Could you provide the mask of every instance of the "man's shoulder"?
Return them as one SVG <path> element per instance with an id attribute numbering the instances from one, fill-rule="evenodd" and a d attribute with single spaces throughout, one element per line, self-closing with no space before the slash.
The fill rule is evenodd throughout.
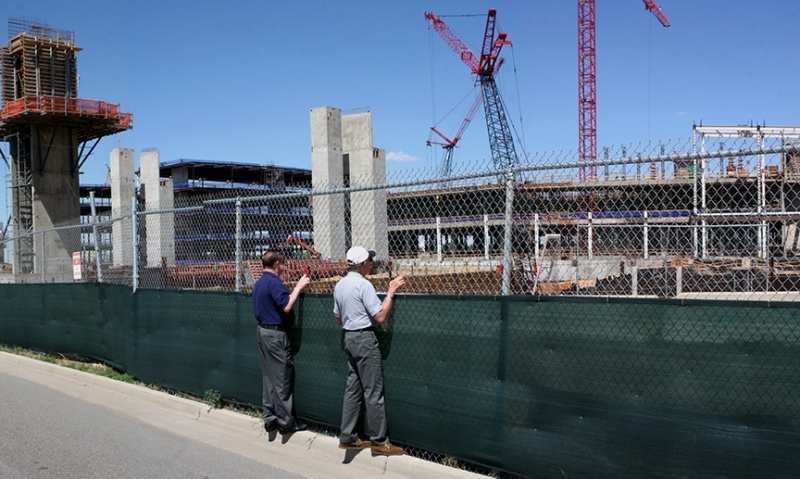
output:
<path id="1" fill-rule="evenodd" d="M 273 273 L 265 271 L 259 279 L 255 284 L 254 287 L 259 287 L 272 289 L 275 288 L 281 289 L 285 287 L 282 281 L 278 276 Z"/>
<path id="2" fill-rule="evenodd" d="M 366 283 L 370 282 L 365 278 L 359 274 L 349 273 L 336 284 L 350 285 L 354 285 Z"/>

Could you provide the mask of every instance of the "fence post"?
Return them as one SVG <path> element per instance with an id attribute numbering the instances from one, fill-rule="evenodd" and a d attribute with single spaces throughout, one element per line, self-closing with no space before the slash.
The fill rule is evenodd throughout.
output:
<path id="1" fill-rule="evenodd" d="M 132 231 L 132 291 L 135 293 L 138 287 L 138 255 L 137 240 L 138 236 L 137 215 L 137 198 L 133 195 L 131 205 Z"/>
<path id="2" fill-rule="evenodd" d="M 442 255 L 442 246 L 441 223 L 441 219 L 438 215 L 436 218 L 436 231 L 437 253 L 437 260 L 440 264 L 443 260 Z"/>
<path id="3" fill-rule="evenodd" d="M 759 171 L 758 182 L 758 195 L 759 199 L 758 210 L 760 216 L 765 211 L 766 205 L 766 189 L 765 185 L 766 181 L 765 169 L 766 171 L 765 155 L 759 153 L 758 158 L 758 167 Z M 768 242 L 767 225 L 766 220 L 761 219 L 760 223 L 758 236 L 760 248 L 759 255 L 762 259 L 768 259 Z M 763 150 L 764 144 L 764 137 L 761 133 L 758 138 L 758 148 Z"/>
<path id="4" fill-rule="evenodd" d="M 512 242 L 513 238 L 512 233 L 514 201 L 514 175 L 513 171 L 510 167 L 506 174 L 506 193 L 504 239 L 504 253 L 502 279 L 502 295 L 509 295 L 511 286 L 511 273 L 513 265 L 513 261 Z"/>
<path id="5" fill-rule="evenodd" d="M 237 197 L 236 202 L 236 209 L 235 254 L 235 272 L 236 278 L 235 289 L 236 293 L 241 291 L 241 266 L 242 246 L 241 242 L 242 236 L 242 205 L 240 197 Z"/>
<path id="6" fill-rule="evenodd" d="M 540 233 L 539 227 L 540 221 L 538 213 L 534 213 L 534 255 L 537 265 L 539 264 L 540 260 Z"/>
<path id="7" fill-rule="evenodd" d="M 589 259 L 593 259 L 593 216 L 591 211 L 587 213 L 588 221 L 588 231 L 587 244 L 588 248 L 587 255 Z"/>
<path id="8" fill-rule="evenodd" d="M 488 213 L 483 215 L 484 237 L 484 258 L 488 261 L 490 258 L 490 252 L 491 240 L 489 228 L 489 217 Z"/>
<path id="9" fill-rule="evenodd" d="M 643 258 L 648 260 L 649 256 L 649 233 L 648 216 L 648 212 L 644 210 L 643 216 L 644 214 L 643 238 Z"/>
<path id="10" fill-rule="evenodd" d="M 41 283 L 44 284 L 45 282 L 45 260 L 46 256 L 45 245 L 45 232 L 42 232 L 41 235 L 41 245 L 40 243 L 41 249 L 40 259 L 41 267 Z"/>
<path id="11" fill-rule="evenodd" d="M 706 160 L 703 159 L 699 160 L 700 166 L 699 170 L 694 173 L 700 175 L 700 192 L 701 210 L 702 214 L 705 215 L 707 211 L 706 180 L 705 169 L 706 171 Z M 708 226 L 706 218 L 703 215 L 701 223 L 701 258 L 707 258 L 708 254 L 707 248 L 708 240 Z M 705 148 L 703 147 L 702 151 L 705 152 Z"/>
<path id="12" fill-rule="evenodd" d="M 94 191 L 89 191 L 92 220 L 92 224 L 94 239 L 95 258 L 97 277 L 97 283 L 103 283 L 99 246 L 99 236 L 98 232 L 95 199 Z"/>

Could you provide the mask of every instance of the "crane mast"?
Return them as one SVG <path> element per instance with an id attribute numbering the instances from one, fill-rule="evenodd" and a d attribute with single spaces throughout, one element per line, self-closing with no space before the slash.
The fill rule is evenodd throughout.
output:
<path id="1" fill-rule="evenodd" d="M 597 158 L 597 145 L 596 110 L 597 106 L 596 73 L 595 0 L 578 0 L 578 127 L 579 139 L 578 143 L 579 161 L 590 163 L 587 174 L 586 167 L 580 166 L 579 171 L 579 181 L 596 180 L 597 176 L 595 162 Z M 654 15 L 665 28 L 670 26 L 669 21 L 653 0 L 643 0 L 646 9 Z"/>

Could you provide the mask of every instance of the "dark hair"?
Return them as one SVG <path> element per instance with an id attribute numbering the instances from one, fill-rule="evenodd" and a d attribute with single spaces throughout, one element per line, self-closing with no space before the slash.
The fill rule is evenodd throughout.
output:
<path id="1" fill-rule="evenodd" d="M 262 259 L 262 267 L 267 268 L 273 269 L 276 263 L 283 260 L 283 254 L 277 251 L 268 251 L 263 254 Z"/>

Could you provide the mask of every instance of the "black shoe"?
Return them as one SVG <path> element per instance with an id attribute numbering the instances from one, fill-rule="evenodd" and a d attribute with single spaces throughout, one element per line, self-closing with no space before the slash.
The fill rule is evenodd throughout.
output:
<path id="1" fill-rule="evenodd" d="M 294 425 L 292 427 L 284 429 L 283 428 L 279 429 L 281 434 L 286 434 L 298 432 L 307 430 L 308 426 L 306 423 L 295 419 Z"/>
<path id="2" fill-rule="evenodd" d="M 264 423 L 264 427 L 266 432 L 269 433 L 274 432 L 278 430 L 278 428 L 277 424 L 270 424 Z"/>

